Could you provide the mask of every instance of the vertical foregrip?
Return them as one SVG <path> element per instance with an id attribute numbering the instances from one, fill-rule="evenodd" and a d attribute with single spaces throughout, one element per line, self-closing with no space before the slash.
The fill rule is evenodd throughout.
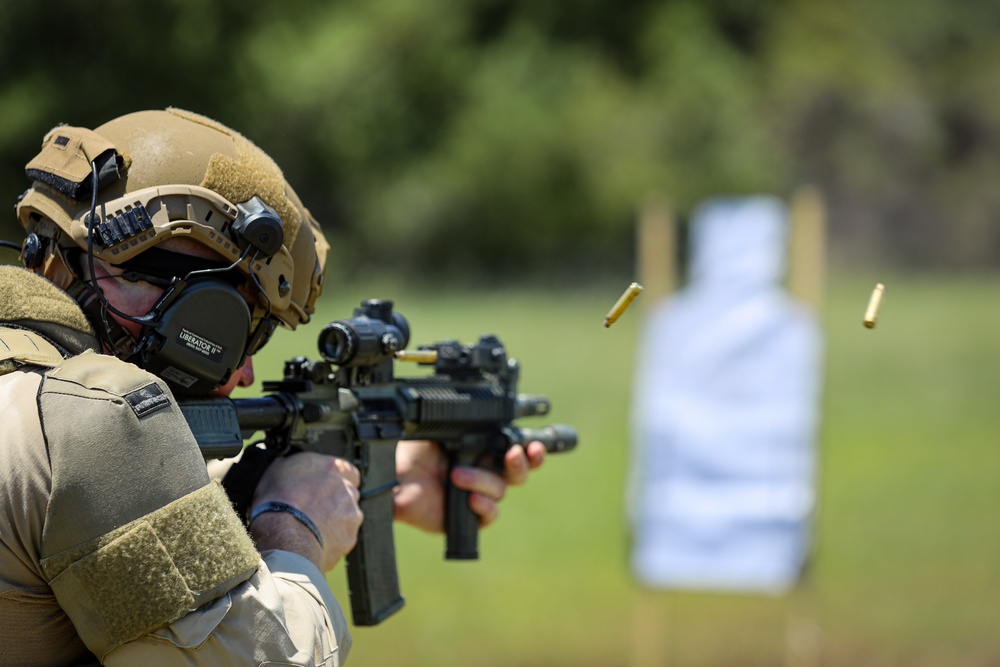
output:
<path id="1" fill-rule="evenodd" d="M 358 462 L 363 474 L 360 505 L 364 518 L 355 548 L 347 555 L 348 583 L 351 601 L 353 622 L 357 626 L 369 626 L 378 624 L 400 609 L 405 603 L 400 593 L 393 535 L 393 489 L 397 485 L 395 463 L 395 441 L 381 441 L 359 445 Z"/>
<path id="2" fill-rule="evenodd" d="M 472 460 L 464 460 L 466 452 L 451 450 L 446 446 L 449 461 L 445 500 L 446 559 L 455 560 L 478 560 L 478 541 L 479 517 L 472 510 L 469 505 L 470 492 L 458 488 L 451 483 L 451 472 L 455 465 L 471 465 Z"/>

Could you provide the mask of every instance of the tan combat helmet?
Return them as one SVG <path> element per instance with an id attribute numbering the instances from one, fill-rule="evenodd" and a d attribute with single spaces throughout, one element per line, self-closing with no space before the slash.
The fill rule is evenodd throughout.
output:
<path id="1" fill-rule="evenodd" d="M 204 116 L 174 108 L 127 114 L 92 130 L 59 125 L 45 136 L 41 151 L 25 168 L 33 183 L 16 206 L 18 220 L 37 246 L 24 251 L 25 262 L 66 289 L 78 278 L 78 268 L 66 258 L 73 248 L 88 252 L 88 240 L 94 257 L 118 265 L 172 238 L 189 239 L 217 252 L 224 262 L 238 263 L 238 268 L 259 293 L 252 317 L 254 328 L 263 317 L 291 328 L 308 321 L 321 290 L 328 244 L 316 220 L 308 212 L 269 156 L 240 134 Z M 256 197 L 280 216 L 283 240 L 271 256 L 245 252 L 232 229 L 243 205 Z M 96 203 L 95 232 L 90 240 L 88 221 L 93 203 Z M 92 201 L 94 179 L 98 183 L 96 200 Z"/>

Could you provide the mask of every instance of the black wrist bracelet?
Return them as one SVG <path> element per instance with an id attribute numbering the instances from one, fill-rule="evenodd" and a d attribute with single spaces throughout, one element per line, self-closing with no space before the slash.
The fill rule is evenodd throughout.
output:
<path id="1" fill-rule="evenodd" d="M 320 533 L 317 527 L 307 515 L 300 510 L 293 506 L 282 502 L 272 501 L 258 505 L 251 511 L 248 521 L 248 527 L 258 517 L 262 514 L 270 512 L 284 512 L 289 514 L 295 518 L 309 529 L 316 538 L 321 548 L 325 545 Z"/>

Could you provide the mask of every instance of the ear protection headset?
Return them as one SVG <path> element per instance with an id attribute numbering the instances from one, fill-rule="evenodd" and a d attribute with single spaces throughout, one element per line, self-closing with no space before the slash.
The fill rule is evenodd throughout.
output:
<path id="1" fill-rule="evenodd" d="M 270 320 L 262 320 L 255 332 L 250 332 L 250 312 L 244 299 L 236 289 L 223 281 L 211 278 L 193 279 L 189 276 L 175 279 L 147 317 L 132 319 L 143 323 L 143 328 L 134 349 L 135 363 L 169 382 L 176 393 L 202 394 L 228 381 L 233 371 L 240 366 L 246 356 L 251 353 L 251 333 L 270 332 L 266 325 Z"/>
<path id="2" fill-rule="evenodd" d="M 98 167 L 96 161 L 92 163 L 92 195 L 90 213 L 87 219 L 87 259 L 90 277 L 85 286 L 92 296 L 81 304 L 104 326 L 107 336 L 121 356 L 165 379 L 176 393 L 203 394 L 226 382 L 247 356 L 256 352 L 269 338 L 277 323 L 267 316 L 259 317 L 254 328 L 247 300 L 236 287 L 245 283 L 245 276 L 235 268 L 246 260 L 250 276 L 257 285 L 259 297 L 267 302 L 267 296 L 253 267 L 255 260 L 271 258 L 282 247 L 283 233 L 281 221 L 276 212 L 257 197 L 236 206 L 236 216 L 227 227 L 231 239 L 241 251 L 239 258 L 230 265 L 153 248 L 118 265 L 125 269 L 121 277 L 131 281 L 142 280 L 165 287 L 164 293 L 146 315 L 138 317 L 127 314 L 109 303 L 100 286 L 94 267 L 95 243 L 108 247 L 149 229 L 153 224 L 142 205 L 101 221 L 97 215 Z M 107 316 L 108 312 L 143 326 L 135 340 L 116 322 Z M 265 311 L 270 312 L 270 303 L 264 303 Z"/>

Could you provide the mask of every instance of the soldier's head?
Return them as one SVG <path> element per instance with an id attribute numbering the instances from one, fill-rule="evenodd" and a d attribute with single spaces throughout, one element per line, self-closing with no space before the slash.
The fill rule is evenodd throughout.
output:
<path id="1" fill-rule="evenodd" d="M 25 168 L 33 183 L 16 205 L 18 220 L 27 233 L 22 256 L 26 266 L 55 282 L 80 302 L 107 350 L 164 377 L 178 392 L 203 393 L 227 382 L 246 357 L 260 349 L 277 325 L 291 328 L 308 321 L 322 287 L 328 245 L 319 226 L 285 180 L 279 168 L 264 152 L 238 133 L 206 117 L 174 108 L 128 114 L 92 129 L 58 125 L 44 137 L 42 150 Z"/>

